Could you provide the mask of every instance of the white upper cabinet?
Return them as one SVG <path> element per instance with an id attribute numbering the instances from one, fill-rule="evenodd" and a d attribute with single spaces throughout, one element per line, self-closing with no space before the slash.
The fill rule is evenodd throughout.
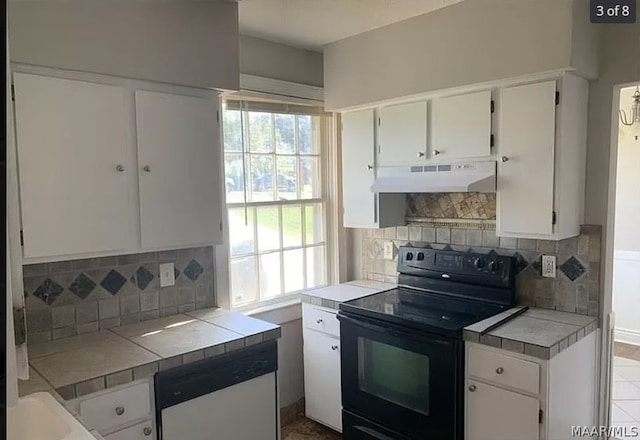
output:
<path id="1" fill-rule="evenodd" d="M 484 91 L 469 94 L 437 99 L 433 100 L 431 114 L 431 131 L 432 139 L 430 151 L 430 157 L 445 160 L 489 156 L 491 152 L 491 91 Z"/>
<path id="2" fill-rule="evenodd" d="M 500 232 L 515 234 L 529 234 L 552 235 L 555 133 L 555 103 L 556 81 L 546 82 L 502 89 L 500 93 L 500 158 L 498 168 L 498 219 Z"/>
<path id="3" fill-rule="evenodd" d="M 558 240 L 578 235 L 584 214 L 587 110 L 588 98 L 588 83 L 583 79 L 567 73 L 558 81 L 549 81 L 501 89 L 499 96 L 499 122 L 496 145 L 499 149 L 496 203 L 496 231 L 498 236 Z"/>
<path id="4" fill-rule="evenodd" d="M 408 164 L 422 162 L 427 158 L 427 101 L 383 107 L 378 110 L 379 123 L 378 132 L 378 166 L 400 164 Z"/>
<path id="5" fill-rule="evenodd" d="M 218 189 L 221 185 L 219 127 L 217 120 L 218 100 L 145 91 L 135 91 L 140 198 L 141 236 L 143 248 L 201 244 L 221 241 L 222 202 Z"/>
<path id="6" fill-rule="evenodd" d="M 370 190 L 375 177 L 375 112 L 371 109 L 342 114 L 342 175 L 343 207 L 344 211 L 343 220 L 344 227 L 363 228 L 380 228 L 404 224 L 404 194 L 376 194 Z"/>
<path id="7" fill-rule="evenodd" d="M 135 242 L 130 189 L 136 178 L 131 160 L 125 90 L 119 87 L 20 73 L 14 73 L 15 103 L 22 223 L 24 239 L 24 257 L 45 257 L 57 255 L 119 250 L 129 247 Z"/>

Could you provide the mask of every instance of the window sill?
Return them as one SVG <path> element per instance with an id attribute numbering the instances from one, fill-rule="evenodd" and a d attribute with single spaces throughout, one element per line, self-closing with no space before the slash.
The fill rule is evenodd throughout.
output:
<path id="1" fill-rule="evenodd" d="M 264 305 L 250 305 L 233 310 L 255 318 L 260 319 L 279 325 L 289 322 L 301 319 L 302 315 L 301 299 L 299 295 L 284 298 L 280 301 Z"/>

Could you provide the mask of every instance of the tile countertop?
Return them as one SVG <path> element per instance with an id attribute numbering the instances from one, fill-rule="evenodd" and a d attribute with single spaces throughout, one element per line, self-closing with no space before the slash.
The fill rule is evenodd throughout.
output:
<path id="1" fill-rule="evenodd" d="M 213 309 L 207 309 L 66 338 L 29 345 L 30 380 L 19 383 L 20 394 L 25 395 L 38 391 L 54 390 L 66 400 L 136 380 L 151 377 L 157 371 L 214 356 L 279 337 L 281 331 L 279 326 L 237 313 Z"/>
<path id="2" fill-rule="evenodd" d="M 529 355 L 543 359 L 550 359 L 597 329 L 597 318 L 593 317 L 544 309 L 530 308 L 529 310 L 485 334 L 481 334 L 485 329 L 504 318 L 519 311 L 523 307 L 515 307 L 504 312 L 464 328 L 464 340 Z"/>
<path id="3" fill-rule="evenodd" d="M 397 287 L 396 285 L 388 283 L 365 280 L 357 280 L 335 285 L 321 288 L 305 292 L 302 296 L 302 301 L 311 304 L 336 309 L 340 303 L 360 298 Z"/>

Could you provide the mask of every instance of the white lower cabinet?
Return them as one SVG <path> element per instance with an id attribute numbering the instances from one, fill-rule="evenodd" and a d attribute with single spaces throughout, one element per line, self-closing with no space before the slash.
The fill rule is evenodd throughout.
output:
<path id="1" fill-rule="evenodd" d="M 593 332 L 548 360 L 474 343 L 466 342 L 465 397 L 465 440 L 572 440 L 572 426 L 593 426 L 596 419 L 596 348 L 597 332 Z"/>
<path id="2" fill-rule="evenodd" d="M 105 436 L 105 440 L 146 440 L 155 438 L 155 433 L 153 429 L 153 424 L 151 420 L 147 421 L 113 433 L 109 435 Z"/>
<path id="3" fill-rule="evenodd" d="M 336 311 L 321 307 L 303 304 L 304 371 L 306 416 L 335 430 L 342 432 L 341 405 L 340 341 L 336 315 Z"/>

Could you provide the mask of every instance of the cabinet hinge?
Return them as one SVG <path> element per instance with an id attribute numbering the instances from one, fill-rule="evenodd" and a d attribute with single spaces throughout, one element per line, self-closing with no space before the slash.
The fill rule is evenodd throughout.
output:
<path id="1" fill-rule="evenodd" d="M 22 230 L 20 230 L 20 245 L 23 246 L 24 246 L 24 234 Z"/>
<path id="2" fill-rule="evenodd" d="M 560 93 L 561 92 L 557 91 L 555 93 L 555 104 L 558 105 L 559 105 L 560 99 Z"/>
<path id="3" fill-rule="evenodd" d="M 216 114 L 216 119 L 218 123 L 219 121 L 219 111 L 217 111 Z"/>
<path id="4" fill-rule="evenodd" d="M 15 88 L 14 84 L 11 84 L 10 91 L 11 89 L 11 100 L 14 101 L 15 101 Z"/>
<path id="5" fill-rule="evenodd" d="M 494 134 L 491 134 L 490 137 L 490 147 L 494 147 L 495 143 L 495 139 Z"/>
<path id="6" fill-rule="evenodd" d="M 491 113 L 494 113 L 495 111 L 495 104 L 494 100 L 491 100 L 490 105 L 490 109 Z"/>
<path id="7" fill-rule="evenodd" d="M 543 411 L 541 408 L 539 411 L 538 417 L 539 415 L 539 424 L 542 424 L 543 422 Z"/>
<path id="8" fill-rule="evenodd" d="M 25 313 L 23 308 L 13 308 L 14 334 L 15 345 L 20 345 L 26 343 L 26 322 Z"/>
<path id="9" fill-rule="evenodd" d="M 555 211 L 553 211 L 552 214 L 552 225 L 555 225 L 557 220 L 557 216 Z"/>
<path id="10" fill-rule="evenodd" d="M 222 233 L 223 229 L 223 223 L 224 222 L 220 221 L 220 230 Z"/>
<path id="11" fill-rule="evenodd" d="M 378 117 L 378 124 L 380 127 L 381 123 L 381 119 L 382 118 Z"/>

